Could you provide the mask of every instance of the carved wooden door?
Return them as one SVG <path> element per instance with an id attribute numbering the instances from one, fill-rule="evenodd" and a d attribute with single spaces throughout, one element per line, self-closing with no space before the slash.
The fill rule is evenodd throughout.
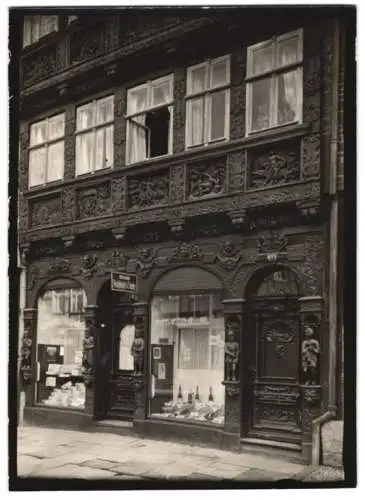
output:
<path id="1" fill-rule="evenodd" d="M 107 417 L 123 420 L 132 420 L 135 407 L 135 400 L 133 370 L 134 369 L 133 358 L 131 354 L 131 347 L 134 337 L 134 327 L 132 319 L 132 309 L 127 306 L 121 306 L 114 310 L 112 314 L 111 357 L 109 384 L 109 397 L 107 413 Z"/>
<path id="2" fill-rule="evenodd" d="M 255 347 L 251 367 L 251 385 L 252 397 L 249 435 L 264 439 L 270 439 L 295 443 L 300 441 L 301 427 L 299 372 L 300 347 L 298 303 L 297 299 L 291 298 L 271 298 L 258 299 L 254 302 L 253 307 L 256 326 L 255 337 Z"/>

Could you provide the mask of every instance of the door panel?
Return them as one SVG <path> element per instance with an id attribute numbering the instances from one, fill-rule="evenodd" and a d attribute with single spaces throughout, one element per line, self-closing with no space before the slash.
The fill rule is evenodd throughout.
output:
<path id="1" fill-rule="evenodd" d="M 301 426 L 299 371 L 299 315 L 294 312 L 292 307 L 288 307 L 283 298 L 280 302 L 267 302 L 263 308 L 261 303 L 256 313 L 256 346 L 255 361 L 252 372 L 252 388 L 251 427 L 249 434 L 267 439 L 277 439 L 290 442 L 296 442 L 300 440 Z"/>

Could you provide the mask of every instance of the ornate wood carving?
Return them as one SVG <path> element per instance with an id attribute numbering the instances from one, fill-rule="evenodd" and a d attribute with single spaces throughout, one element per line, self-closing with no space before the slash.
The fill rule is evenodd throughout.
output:
<path id="1" fill-rule="evenodd" d="M 246 173 L 246 154 L 244 150 L 229 153 L 227 158 L 228 180 L 228 188 L 229 192 L 238 191 L 244 190 L 245 179 Z"/>
<path id="2" fill-rule="evenodd" d="M 175 249 L 171 257 L 171 261 L 176 262 L 181 262 L 199 260 L 203 259 L 203 253 L 199 246 L 193 244 L 189 244 L 185 242 L 181 242 Z"/>
<path id="3" fill-rule="evenodd" d="M 301 361 L 303 376 L 303 383 L 306 385 L 319 385 L 319 367 L 320 347 L 320 343 L 315 337 L 315 324 L 306 322 L 303 327 L 303 338 L 301 346 Z"/>
<path id="4" fill-rule="evenodd" d="M 311 177 L 315 177 L 320 175 L 320 133 L 307 135 L 303 139 L 303 146 L 302 169 L 302 175 L 306 178 Z"/>
<path id="5" fill-rule="evenodd" d="M 32 354 L 34 333 L 36 325 L 36 310 L 30 309 L 26 309 L 24 312 L 24 330 L 23 337 L 21 343 L 21 348 L 20 369 L 21 379 L 23 386 L 28 384 L 32 379 L 32 374 L 33 370 L 32 365 Z"/>
<path id="6" fill-rule="evenodd" d="M 74 188 L 70 186 L 71 187 L 65 187 L 62 192 L 62 218 L 63 222 L 72 222 L 75 218 L 75 209 L 76 201 L 75 192 Z"/>
<path id="7" fill-rule="evenodd" d="M 299 388 L 291 386 L 275 386 L 263 385 L 265 386 L 260 386 L 255 389 L 254 394 L 257 401 L 261 403 L 268 403 L 280 405 L 292 405 L 297 404 L 298 400 L 300 396 Z"/>
<path id="8" fill-rule="evenodd" d="M 240 352 L 239 343 L 241 324 L 240 318 L 237 316 L 228 316 L 225 321 L 225 334 L 226 338 L 225 345 L 225 381 L 236 381 L 239 377 L 239 358 Z"/>
<path id="9" fill-rule="evenodd" d="M 173 202 L 180 202 L 184 201 L 185 195 L 185 167 L 184 163 L 179 165 L 175 165 L 170 168 L 170 200 Z"/>
<path id="10" fill-rule="evenodd" d="M 83 345 L 83 353 L 82 366 L 84 378 L 84 382 L 86 387 L 91 387 L 95 381 L 95 350 L 96 340 L 98 332 L 98 322 L 96 316 L 96 306 L 85 306 L 85 337 Z"/>
<path id="11" fill-rule="evenodd" d="M 91 279 L 96 271 L 97 271 L 97 266 L 98 256 L 96 255 L 84 255 L 81 259 L 81 265 L 80 269 L 81 273 L 85 279 Z"/>
<path id="12" fill-rule="evenodd" d="M 127 16 L 127 19 L 123 14 L 120 18 L 121 44 L 129 44 L 141 38 L 148 37 L 159 31 L 178 24 L 183 21 L 182 16 L 163 16 L 157 15 L 151 11 L 149 14 L 140 14 L 137 16 Z"/>
<path id="13" fill-rule="evenodd" d="M 317 405 L 321 398 L 321 387 L 319 386 L 313 386 L 307 387 L 307 386 L 303 388 L 303 398 L 305 402 L 306 403 L 310 406 L 312 406 Z"/>
<path id="14" fill-rule="evenodd" d="M 169 177 L 167 169 L 148 175 L 144 175 L 128 178 L 127 184 L 128 188 L 128 209 L 137 209 L 146 208 L 151 206 L 164 204 L 168 203 L 169 195 Z"/>
<path id="15" fill-rule="evenodd" d="M 111 184 L 111 208 L 112 212 L 124 211 L 125 207 L 125 177 L 118 177 L 112 179 Z"/>
<path id="16" fill-rule="evenodd" d="M 113 250 L 110 255 L 106 260 L 105 263 L 105 267 L 108 269 L 124 270 L 127 266 L 129 258 L 123 253 L 119 250 Z"/>
<path id="17" fill-rule="evenodd" d="M 63 258 L 54 258 L 50 264 L 49 265 L 47 270 L 47 274 L 51 275 L 62 274 L 67 273 L 71 271 L 71 264 L 70 260 Z"/>
<path id="18" fill-rule="evenodd" d="M 61 42 L 46 45 L 39 50 L 31 53 L 23 58 L 22 64 L 23 74 L 23 86 L 27 87 L 47 78 L 52 75 L 57 73 L 65 67 L 64 53 L 61 45 L 65 41 L 59 41 Z"/>
<path id="19" fill-rule="evenodd" d="M 156 254 L 157 253 L 156 249 L 144 247 L 144 248 L 137 249 L 138 258 L 136 267 L 139 272 L 142 278 L 146 278 L 149 274 L 154 266 Z"/>
<path id="20" fill-rule="evenodd" d="M 288 320 L 283 321 L 274 321 L 271 323 L 265 323 L 263 330 L 263 335 L 266 342 L 284 343 L 293 342 L 295 338 L 295 322 Z"/>
<path id="21" fill-rule="evenodd" d="M 185 151 L 185 106 L 186 84 L 186 71 L 184 66 L 180 68 L 175 68 L 174 75 L 174 106 L 173 121 L 174 119 L 173 128 L 174 132 L 173 137 L 173 151 L 177 153 Z M 183 199 L 185 196 L 185 188 L 183 194 Z"/>
<path id="22" fill-rule="evenodd" d="M 248 151 L 249 179 L 248 187 L 253 188 L 257 188 L 287 183 L 293 181 L 299 180 L 300 176 L 300 145 L 298 141 L 292 141 L 276 145 L 254 148 Z"/>
<path id="23" fill-rule="evenodd" d="M 288 241 L 287 237 L 279 231 L 271 231 L 267 234 L 259 237 L 257 243 L 257 249 L 259 254 L 274 254 L 283 253 L 287 251 Z"/>
<path id="24" fill-rule="evenodd" d="M 78 190 L 77 193 L 77 219 L 91 218 L 103 215 L 109 212 L 111 208 L 110 183 L 109 182 L 94 187 L 90 187 Z"/>
<path id="25" fill-rule="evenodd" d="M 232 271 L 237 265 L 241 257 L 240 249 L 231 241 L 225 241 L 221 246 L 219 251 L 217 255 L 217 259 L 220 264 L 228 271 Z"/>
<path id="26" fill-rule="evenodd" d="M 295 409 L 287 409 L 272 407 L 264 406 L 260 408 L 256 408 L 257 412 L 258 412 L 260 421 L 280 422 L 281 423 L 295 424 L 296 426 L 297 420 L 297 413 Z"/>
<path id="27" fill-rule="evenodd" d="M 33 290 L 36 284 L 39 277 L 39 271 L 38 267 L 34 266 L 30 266 L 28 272 L 27 287 L 29 291 Z"/>
<path id="28" fill-rule="evenodd" d="M 61 207 L 61 199 L 59 195 L 53 197 L 47 197 L 36 200 L 30 204 L 30 211 L 31 215 L 30 226 L 32 227 L 50 225 L 55 225 L 60 223 L 62 214 Z"/>
<path id="29" fill-rule="evenodd" d="M 84 29 L 76 31 L 72 34 L 70 42 L 70 60 L 72 64 L 78 63 L 87 60 L 91 59 L 117 48 L 118 42 L 118 30 L 116 22 L 117 16 L 110 16 L 105 20 L 93 25 L 91 29 L 86 25 Z"/>
<path id="30" fill-rule="evenodd" d="M 187 188 L 188 192 L 188 198 L 192 199 L 201 198 L 205 196 L 221 194 L 225 192 L 226 188 L 226 180 L 227 158 L 224 156 L 198 162 L 188 163 L 187 167 L 188 171 L 188 184 Z"/>

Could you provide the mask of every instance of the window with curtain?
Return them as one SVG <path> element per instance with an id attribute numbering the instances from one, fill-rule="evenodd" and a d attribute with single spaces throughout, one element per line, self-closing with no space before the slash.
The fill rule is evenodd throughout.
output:
<path id="1" fill-rule="evenodd" d="M 29 187 L 33 187 L 62 179 L 64 174 L 64 144 L 65 122 L 65 114 L 62 113 L 30 125 L 29 167 L 29 177 L 28 181 Z"/>
<path id="2" fill-rule="evenodd" d="M 229 138 L 230 78 L 230 55 L 225 56 L 212 60 L 187 68 L 186 118 L 186 147 L 188 148 L 207 145 L 211 143 L 227 140 Z"/>
<path id="3" fill-rule="evenodd" d="M 114 97 L 113 95 L 90 102 L 77 108 L 76 131 L 76 175 L 80 175 L 97 171 L 105 168 L 109 168 L 113 166 L 114 127 Z"/>
<path id="4" fill-rule="evenodd" d="M 161 78 L 147 82 L 142 85 L 128 90 L 127 99 L 127 142 L 126 146 L 127 150 L 127 162 L 130 164 L 173 153 L 172 151 L 173 117 L 172 119 L 173 107 L 173 74 Z"/>
<path id="5" fill-rule="evenodd" d="M 25 16 L 24 20 L 23 31 L 23 47 L 30 45 L 36 42 L 41 38 L 46 35 L 54 31 L 58 31 L 58 16 Z"/>
<path id="6" fill-rule="evenodd" d="M 302 30 L 297 30 L 247 48 L 247 101 L 248 105 L 247 122 L 247 133 L 255 132 L 287 124 L 301 122 L 302 118 L 302 62 L 303 58 L 302 41 Z"/>

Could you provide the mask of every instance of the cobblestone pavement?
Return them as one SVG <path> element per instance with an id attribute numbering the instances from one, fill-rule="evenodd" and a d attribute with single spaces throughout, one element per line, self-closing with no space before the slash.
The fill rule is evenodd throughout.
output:
<path id="1" fill-rule="evenodd" d="M 267 481 L 293 478 L 298 475 L 303 478 L 309 469 L 305 466 L 271 458 L 250 454 L 241 454 L 171 442 L 143 439 L 133 436 L 123 436 L 107 433 L 85 432 L 25 426 L 18 429 L 18 476 L 29 477 L 98 479 L 147 479 L 151 478 L 168 479 L 216 479 Z"/>

